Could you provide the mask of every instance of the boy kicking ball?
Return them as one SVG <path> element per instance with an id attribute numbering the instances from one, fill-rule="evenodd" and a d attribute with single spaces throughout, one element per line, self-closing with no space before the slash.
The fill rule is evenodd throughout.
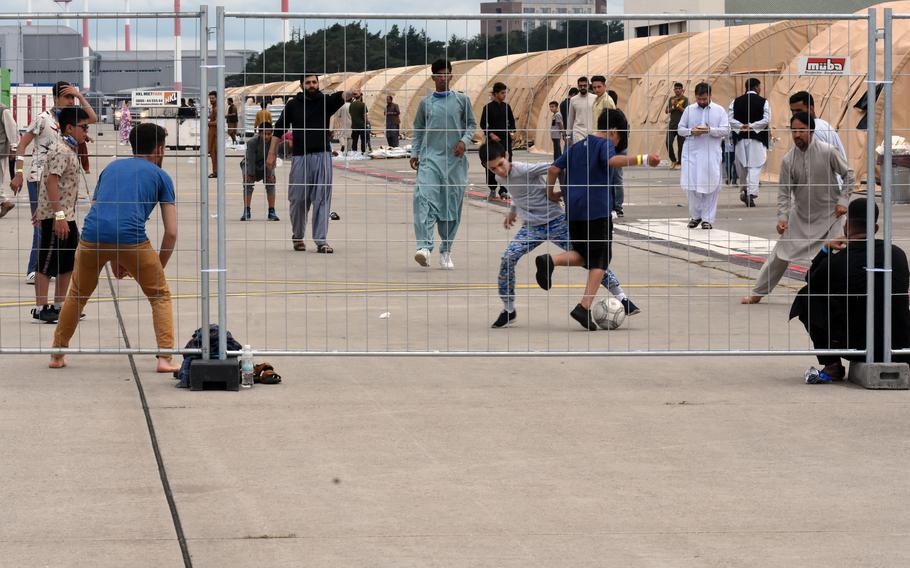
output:
<path id="1" fill-rule="evenodd" d="M 607 109 L 597 118 L 597 131 L 571 146 L 548 170 L 547 185 L 548 196 L 552 201 L 565 200 L 568 223 L 568 234 L 572 249 L 554 257 L 548 254 L 536 257 L 536 280 L 541 288 L 548 291 L 552 285 L 552 274 L 555 266 L 583 266 L 589 271 L 584 293 L 579 303 L 570 314 L 582 327 L 590 331 L 599 329 L 591 314 L 591 307 L 599 286 L 607 272 L 612 253 L 612 207 L 610 193 L 611 168 L 618 168 L 646 163 L 652 167 L 659 166 L 659 157 L 654 155 L 619 156 L 628 146 L 628 123 L 624 113 L 615 109 Z M 556 179 L 566 171 L 566 184 L 562 191 L 555 190 Z"/>
<path id="2" fill-rule="evenodd" d="M 535 164 L 509 161 L 504 147 L 495 141 L 480 146 L 479 154 L 487 158 L 485 165 L 496 177 L 497 183 L 508 190 L 512 199 L 510 209 L 504 218 L 503 225 L 506 229 L 512 228 L 517 220 L 521 220 L 521 227 L 503 252 L 498 279 L 498 289 L 504 308 L 491 327 L 498 328 L 506 327 L 515 321 L 517 317 L 515 306 L 515 267 L 521 258 L 548 240 L 565 251 L 569 249 L 569 232 L 566 217 L 561 207 L 548 198 L 546 175 L 551 165 L 547 163 Z M 601 283 L 623 304 L 628 315 L 639 314 L 640 310 L 625 294 L 618 280 L 611 270 L 606 270 Z"/>

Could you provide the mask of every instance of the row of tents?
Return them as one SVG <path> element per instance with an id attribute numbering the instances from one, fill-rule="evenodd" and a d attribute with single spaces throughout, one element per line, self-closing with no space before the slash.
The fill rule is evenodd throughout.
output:
<path id="1" fill-rule="evenodd" d="M 631 124 L 630 153 L 652 152 L 666 156 L 665 140 L 669 117 L 665 112 L 674 81 L 683 83 L 687 94 L 694 103 L 694 86 L 703 80 L 712 84 L 714 101 L 725 106 L 743 91 L 746 79 L 757 76 L 763 84 L 763 93 L 771 102 L 773 143 L 765 173 L 776 180 L 781 159 L 793 144 L 788 132 L 789 95 L 804 89 L 814 94 L 817 114 L 837 128 L 860 179 L 866 175 L 865 97 L 868 66 L 867 22 L 862 20 L 819 21 L 791 20 L 768 23 L 719 27 L 706 32 L 633 39 L 601 45 L 509 55 L 485 60 L 454 61 L 452 89 L 465 93 L 472 101 L 478 119 L 496 81 L 509 85 L 509 100 L 518 124 L 518 141 L 541 153 L 551 154 L 549 101 L 562 101 L 578 77 L 605 74 Z M 360 88 L 368 105 L 371 125 L 384 125 L 385 95 L 392 95 L 401 109 L 402 135 L 409 135 L 419 100 L 434 90 L 428 63 L 352 74 L 336 74 L 320 77 L 323 91 Z M 893 28 L 893 100 L 903 101 L 910 84 L 904 70 L 910 60 L 910 20 L 897 19 Z M 849 56 L 850 72 L 842 76 L 809 76 L 800 74 L 800 61 L 803 56 Z M 230 88 L 226 95 L 245 98 L 286 97 L 300 90 L 297 76 L 291 81 Z M 893 108 L 893 134 L 910 138 L 907 128 L 910 106 L 895 104 Z M 877 4 L 879 19 L 886 7 L 897 13 L 910 13 L 910 1 L 904 0 Z M 876 60 L 879 80 L 883 72 L 883 45 L 879 40 Z M 881 98 L 876 108 L 881 121 Z"/>

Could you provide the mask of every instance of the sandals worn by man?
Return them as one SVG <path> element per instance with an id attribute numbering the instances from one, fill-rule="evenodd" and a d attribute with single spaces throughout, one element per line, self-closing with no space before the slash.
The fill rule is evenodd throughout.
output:
<path id="1" fill-rule="evenodd" d="M 293 249 L 296 251 L 304 251 L 306 250 L 306 246 L 304 241 L 300 240 L 294 240 L 293 243 Z"/>
<path id="2" fill-rule="evenodd" d="M 271 363 L 267 362 L 263 362 L 254 367 L 254 383 L 267 384 L 271 385 L 281 383 L 281 376 L 276 373 Z"/>
<path id="3" fill-rule="evenodd" d="M 327 244 L 322 244 L 317 246 L 317 253 L 324 254 L 330 254 L 334 253 L 334 249 L 332 247 Z"/>

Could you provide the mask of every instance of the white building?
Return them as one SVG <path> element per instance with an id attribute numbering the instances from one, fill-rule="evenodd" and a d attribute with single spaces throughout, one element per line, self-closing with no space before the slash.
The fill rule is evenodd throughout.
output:
<path id="1" fill-rule="evenodd" d="M 646 2 L 637 2 L 630 0 L 625 0 L 624 14 L 630 15 L 637 14 L 666 14 L 665 18 L 650 20 L 631 20 L 624 22 L 626 31 L 625 35 L 626 39 L 690 32 L 702 32 L 725 24 L 724 20 L 716 21 L 699 20 L 688 21 L 673 17 L 685 14 L 726 14 L 726 0 L 650 0 Z"/>
<path id="2" fill-rule="evenodd" d="M 573 15 L 586 14 L 600 14 L 607 13 L 608 0 L 499 0 L 480 3 L 481 14 L 523 14 L 527 15 L 542 14 L 569 14 Z M 483 35 L 492 35 L 514 31 L 521 30 L 527 33 L 538 26 L 547 25 L 555 29 L 561 23 L 556 20 L 497 20 L 483 22 L 481 27 Z"/>

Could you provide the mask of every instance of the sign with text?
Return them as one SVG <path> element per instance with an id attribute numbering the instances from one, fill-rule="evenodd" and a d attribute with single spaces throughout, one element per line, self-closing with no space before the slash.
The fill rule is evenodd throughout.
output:
<path id="1" fill-rule="evenodd" d="M 850 74 L 850 58 L 838 56 L 801 56 L 800 62 L 799 74 L 813 76 L 846 76 Z"/>
<path id="2" fill-rule="evenodd" d="M 133 91 L 132 96 L 131 105 L 135 107 L 179 107 L 179 97 L 180 93 L 177 91 Z"/>

